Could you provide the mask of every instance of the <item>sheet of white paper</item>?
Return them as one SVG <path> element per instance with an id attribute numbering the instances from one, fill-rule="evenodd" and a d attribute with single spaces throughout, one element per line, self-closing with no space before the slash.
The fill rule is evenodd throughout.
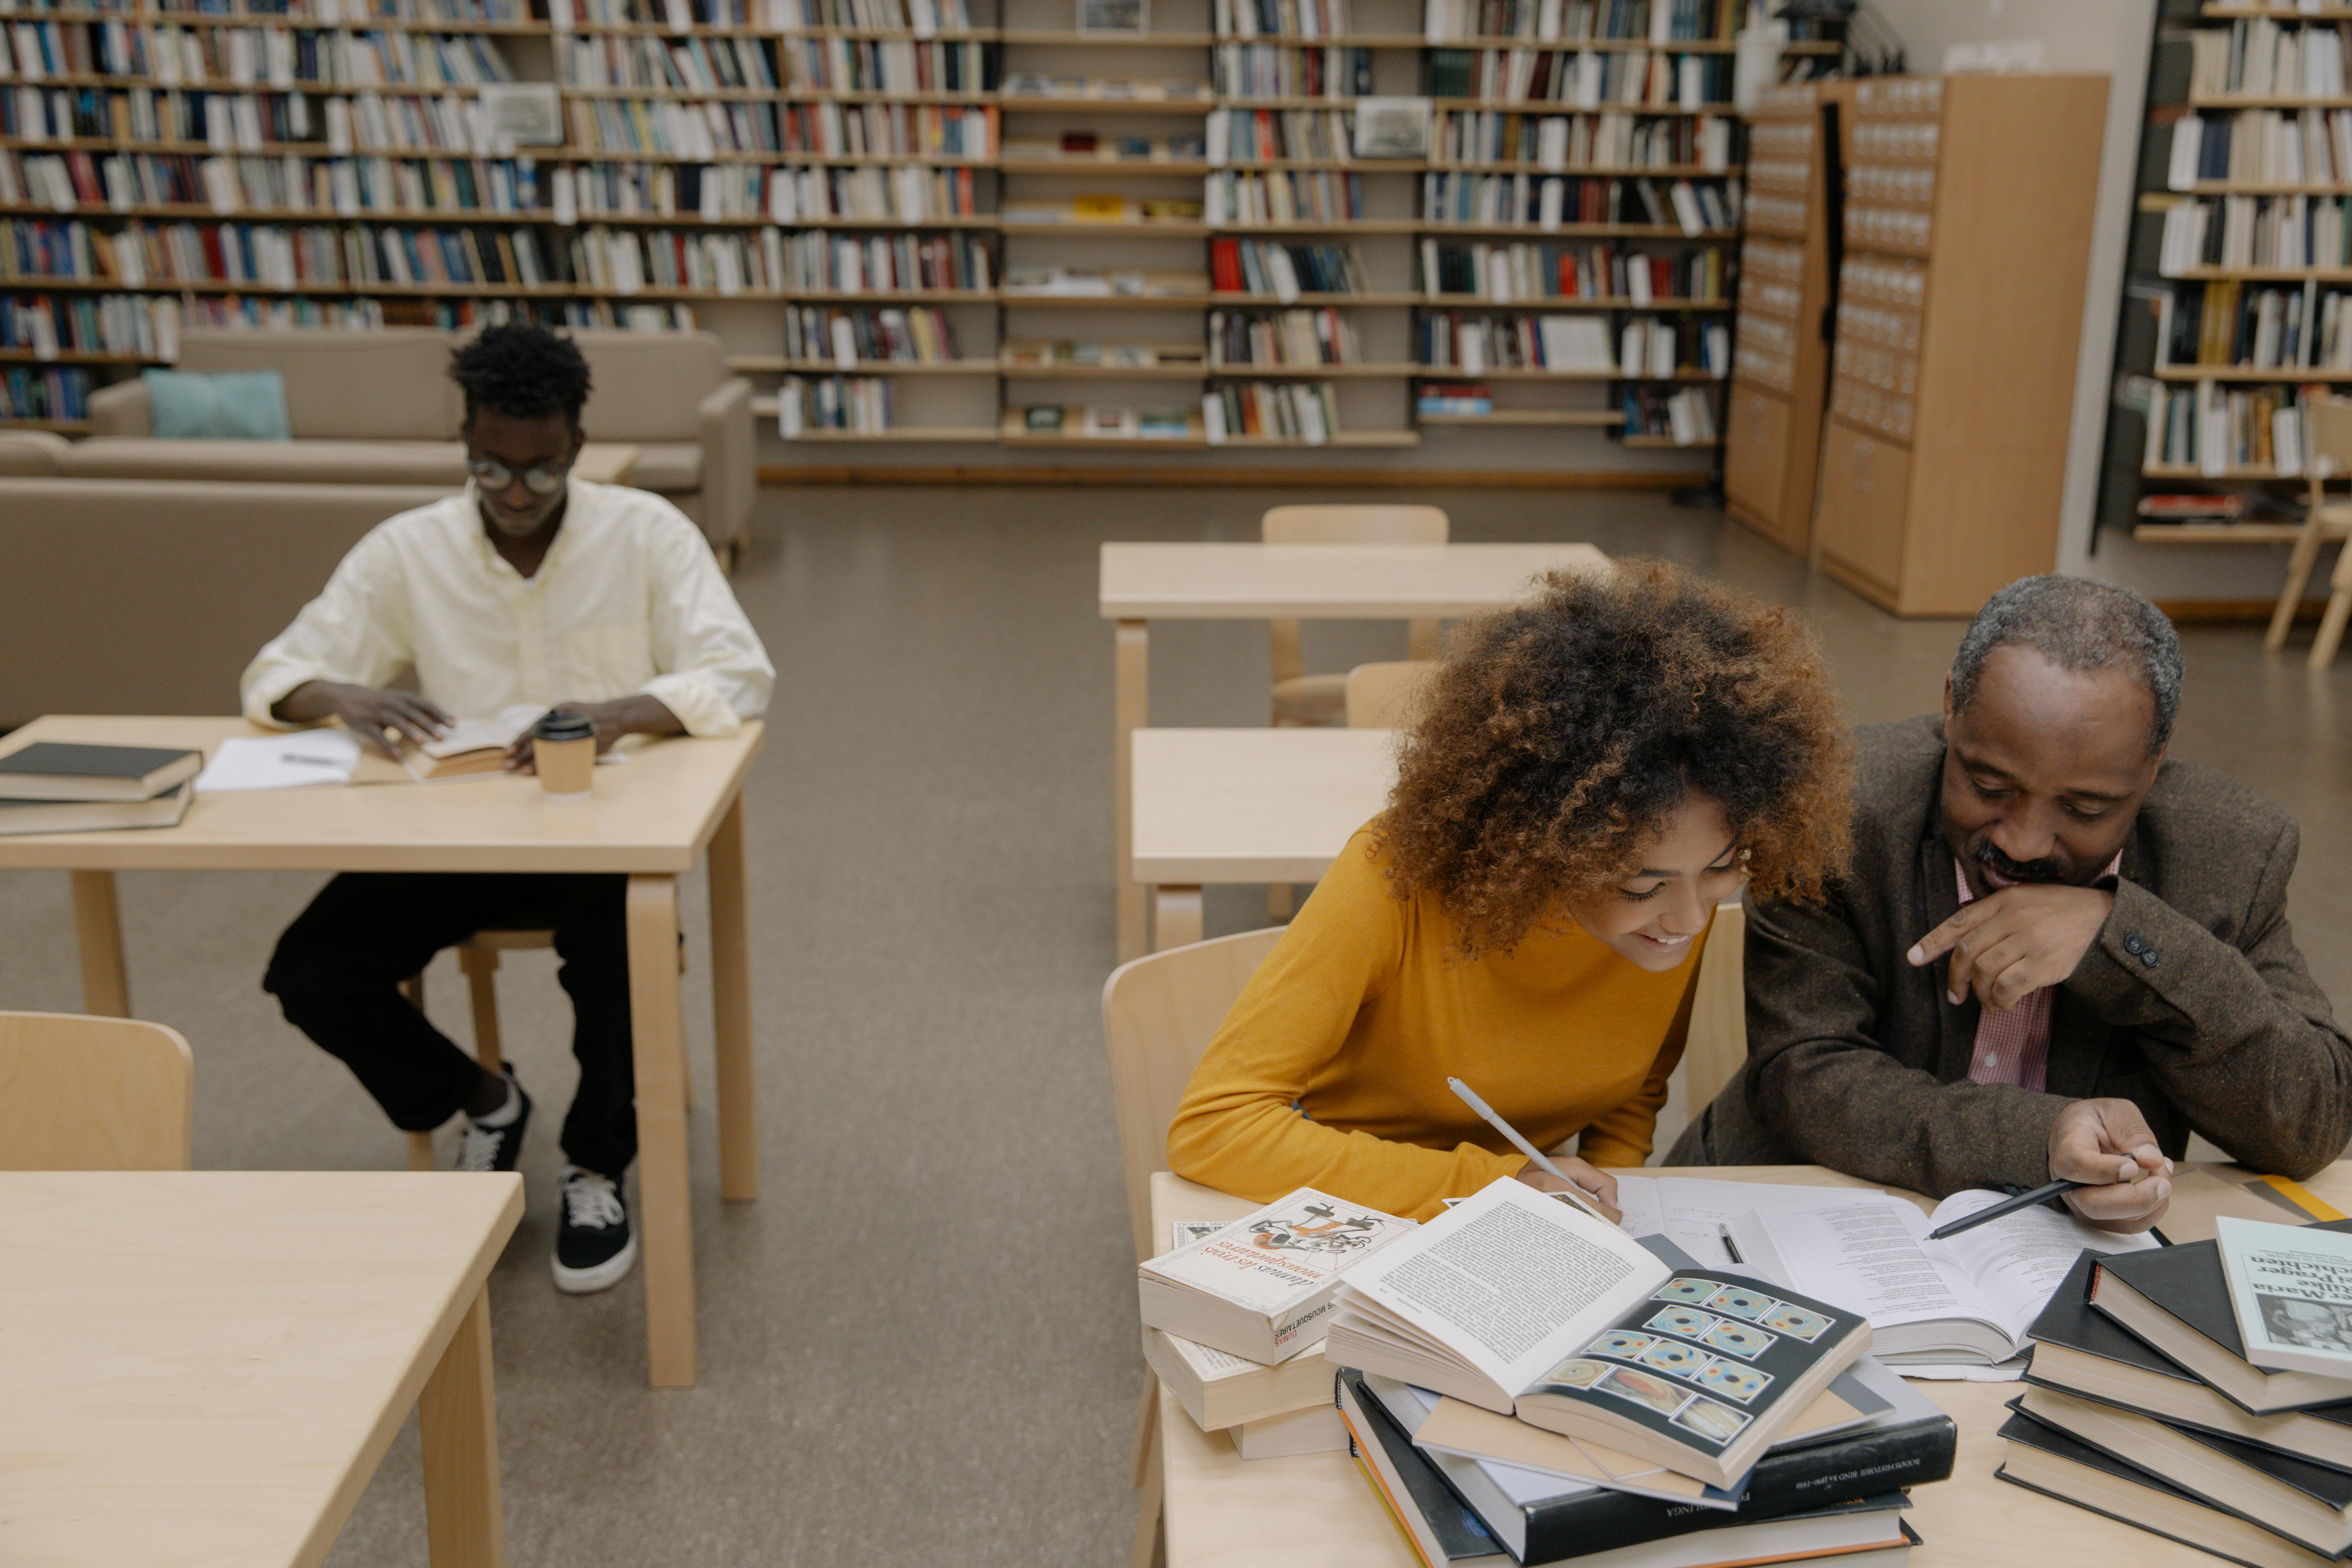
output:
<path id="1" fill-rule="evenodd" d="M 1624 1215 L 1623 1227 L 1633 1236 L 1664 1235 L 1704 1267 L 1743 1273 L 1790 1289 L 1802 1289 L 1801 1282 L 1778 1278 L 1769 1242 L 1758 1225 L 1757 1215 L 1781 1209 L 1820 1206 L 1829 1194 L 1820 1187 L 1678 1177 L 1652 1177 L 1622 1173 L 1618 1179 L 1618 1205 Z M 1735 1261 L 1723 1243 L 1723 1231 L 1728 1228 L 1740 1255 Z M 1880 1189 L 1838 1189 L 1877 1194 Z"/>
<path id="2" fill-rule="evenodd" d="M 1981 1383 L 1999 1383 L 2021 1381 L 2028 1359 L 2020 1357 L 1991 1365 L 1966 1363 L 1927 1363 L 1894 1365 L 1889 1368 L 1904 1378 L 1920 1381 L 1954 1381 Z"/>
<path id="3" fill-rule="evenodd" d="M 317 729 L 268 737 L 234 738 L 222 742 L 194 784 L 198 795 L 292 788 L 348 784 L 360 758 L 358 740 L 341 729 Z"/>

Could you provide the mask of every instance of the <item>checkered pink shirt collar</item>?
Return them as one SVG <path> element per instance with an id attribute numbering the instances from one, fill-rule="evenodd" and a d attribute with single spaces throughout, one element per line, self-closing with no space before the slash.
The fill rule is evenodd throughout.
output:
<path id="1" fill-rule="evenodd" d="M 1987 1007 L 1980 1014 L 1969 1078 L 1979 1084 L 2010 1084 L 2040 1093 L 2045 1087 L 2055 985 L 2036 989 L 2008 1012 Z M 1957 857 L 1954 862 L 1959 902 L 1963 908 L 1976 899 Z M 2121 850 L 2101 873 L 2101 880 L 2119 875 Z"/>

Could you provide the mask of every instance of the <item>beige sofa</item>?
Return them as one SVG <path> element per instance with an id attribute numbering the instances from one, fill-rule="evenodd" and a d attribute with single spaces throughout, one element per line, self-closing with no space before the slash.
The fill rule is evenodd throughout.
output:
<path id="1" fill-rule="evenodd" d="M 333 330 L 191 331 L 184 336 L 178 368 L 200 373 L 277 369 L 285 379 L 292 441 L 163 440 L 152 437 L 147 388 L 137 379 L 101 389 L 89 400 L 94 435 L 69 448 L 61 471 L 69 478 L 162 482 L 457 488 L 466 481 L 461 447 L 462 395 L 446 373 L 454 337 L 432 329 L 399 328 L 363 332 Z M 714 548 L 731 557 L 747 528 L 756 486 L 751 384 L 730 374 L 719 342 L 712 334 L 579 331 L 571 334 L 590 362 L 593 388 L 583 422 L 591 440 L 633 443 L 640 451 L 629 482 L 669 498 L 697 521 Z"/>
<path id="2" fill-rule="evenodd" d="M 51 712 L 222 714 L 237 708 L 237 679 L 256 652 L 314 595 L 352 545 L 385 517 L 446 494 L 448 486 L 166 479 L 92 479 L 65 477 L 68 442 L 39 432 L 0 433 L 0 728 Z"/>

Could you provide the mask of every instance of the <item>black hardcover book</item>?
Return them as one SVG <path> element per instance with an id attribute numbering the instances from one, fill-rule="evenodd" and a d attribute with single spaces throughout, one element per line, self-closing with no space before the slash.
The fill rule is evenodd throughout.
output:
<path id="1" fill-rule="evenodd" d="M 2092 1307 L 2086 1299 L 2095 1254 L 2085 1250 L 2053 1293 L 2048 1305 L 2028 1331 L 2035 1343 L 2026 1379 L 2179 1424 L 2189 1426 L 2352 1470 L 2352 1401 L 2263 1415 L 2247 1411 Z"/>
<path id="2" fill-rule="evenodd" d="M 2119 1255 L 2101 1260 L 2088 1291 L 2092 1305 L 2252 1412 L 2258 1414 L 2344 1402 L 2349 1393 L 2343 1379 L 2307 1372 L 2265 1370 L 2246 1361 L 2216 1242 L 2204 1241 L 2139 1254 Z M 2352 1220 L 2311 1226 L 2313 1229 L 2352 1234 Z"/>
<path id="3" fill-rule="evenodd" d="M 1374 1468 L 1407 1493 L 1405 1500 L 1391 1500 L 1391 1507 L 1416 1509 L 1432 1539 L 1415 1541 L 1424 1553 L 1446 1562 L 1504 1565 L 1511 1560 L 1472 1510 L 1449 1489 L 1436 1470 L 1364 1385 L 1360 1374 L 1349 1370 L 1339 1373 L 1339 1403 L 1354 1441 L 1377 1444 L 1386 1462 Z M 1399 1523 L 1412 1535 L 1413 1520 L 1401 1518 Z"/>
<path id="4" fill-rule="evenodd" d="M 1526 1528 L 1525 1563 L 1537 1563 L 1591 1553 L 1734 1523 L 1748 1523 L 1801 1514 L 1948 1478 L 1953 1471 L 1958 1444 L 1957 1425 L 1940 1412 L 1935 1418 L 1830 1436 L 1816 1443 L 1769 1449 L 1752 1469 L 1739 1508 L 1727 1510 L 1604 1489 L 1578 1489 L 1521 1508 Z M 1354 1381 L 1359 1396 L 1388 1410 L 1357 1371 L 1343 1368 L 1340 1378 Z"/>
<path id="5" fill-rule="evenodd" d="M 37 742 L 0 757 L 0 798 L 66 801 L 140 801 L 152 798 L 194 775 L 202 768 L 202 752 L 184 748 L 155 748 L 92 743 Z"/>

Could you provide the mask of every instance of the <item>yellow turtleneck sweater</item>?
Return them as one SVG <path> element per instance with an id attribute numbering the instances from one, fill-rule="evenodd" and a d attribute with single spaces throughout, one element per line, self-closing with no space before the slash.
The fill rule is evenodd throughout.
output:
<path id="1" fill-rule="evenodd" d="M 1255 1202 L 1269 1202 L 1304 1184 L 1401 1215 L 1427 1219 L 1443 1211 L 1442 1198 L 1467 1196 L 1526 1162 L 1446 1088 L 1458 1076 L 1538 1146 L 1550 1151 L 1581 1131 L 1580 1156 L 1596 1166 L 1641 1166 L 1651 1149 L 1656 1112 L 1685 1041 L 1702 935 L 1676 968 L 1645 972 L 1576 926 L 1530 931 L 1509 954 L 1465 962 L 1454 949 L 1454 927 L 1433 893 L 1397 900 L 1367 828 L 1359 830 L 1239 996 L 1194 1072 L 1168 1136 L 1171 1167 L 1181 1176 Z"/>

